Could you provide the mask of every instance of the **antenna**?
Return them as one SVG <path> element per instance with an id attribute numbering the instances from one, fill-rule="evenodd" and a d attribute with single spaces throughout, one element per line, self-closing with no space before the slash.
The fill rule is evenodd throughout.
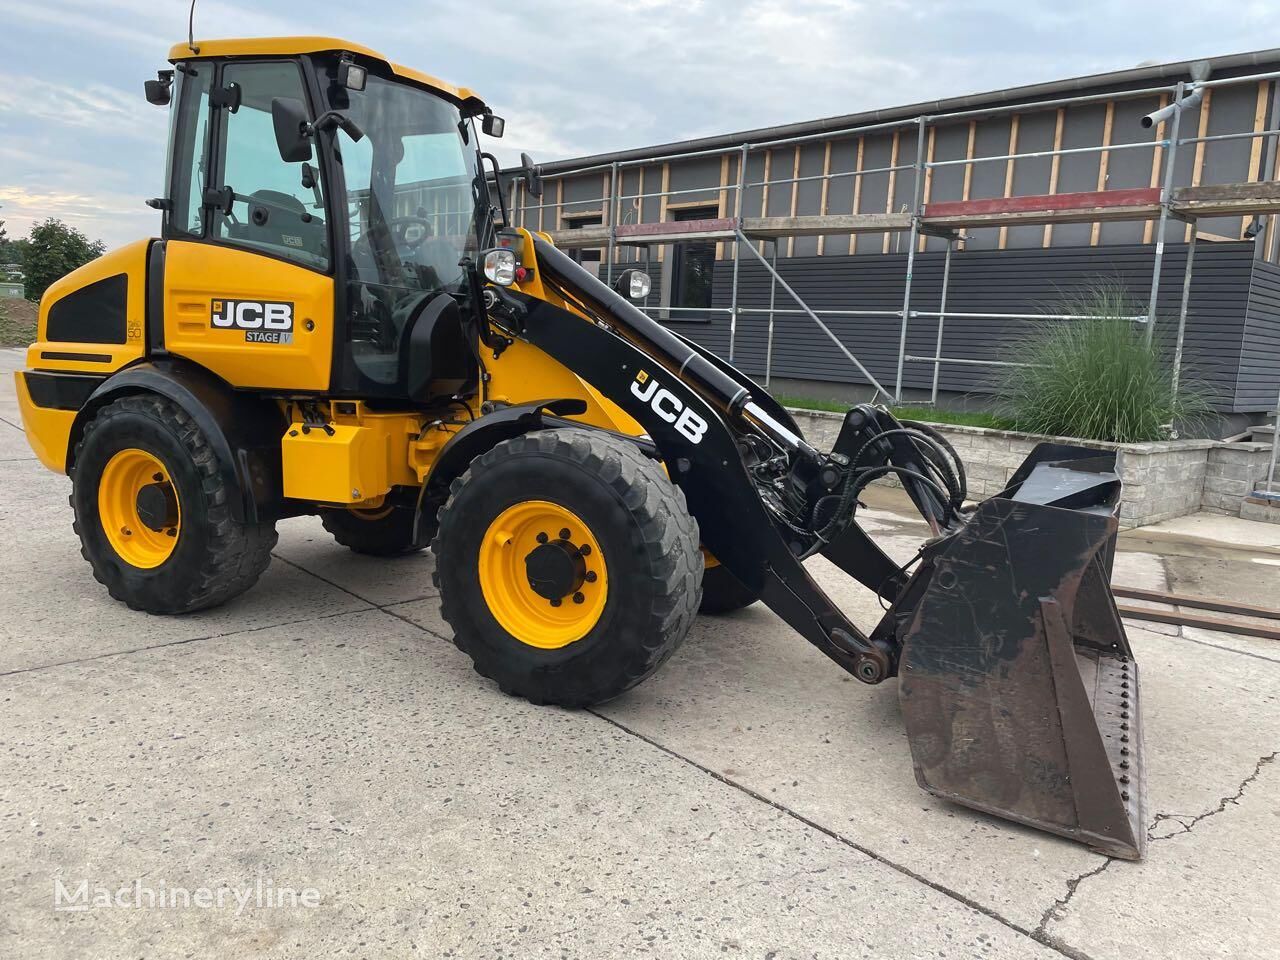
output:
<path id="1" fill-rule="evenodd" d="M 188 44 L 189 48 L 193 54 L 199 54 L 199 47 L 194 44 L 194 33 L 193 29 L 196 0 L 191 0 L 189 12 L 189 19 L 188 26 L 189 40 Z"/>

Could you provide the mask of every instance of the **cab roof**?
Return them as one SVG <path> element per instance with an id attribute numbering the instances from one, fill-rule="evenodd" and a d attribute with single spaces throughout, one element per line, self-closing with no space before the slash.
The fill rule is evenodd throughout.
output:
<path id="1" fill-rule="evenodd" d="M 471 89 L 452 85 L 420 71 L 394 63 L 382 54 L 362 45 L 338 38 L 304 36 L 294 37 L 238 38 L 194 41 L 193 47 L 187 43 L 175 44 L 169 51 L 169 62 L 221 57 L 291 56 L 327 52 L 348 52 L 385 64 L 396 76 L 431 88 L 459 102 L 482 99 Z"/>

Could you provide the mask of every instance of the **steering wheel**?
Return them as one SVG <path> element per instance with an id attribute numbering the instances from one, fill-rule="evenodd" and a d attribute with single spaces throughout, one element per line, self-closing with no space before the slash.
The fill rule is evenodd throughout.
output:
<path id="1" fill-rule="evenodd" d="M 408 248 L 410 252 L 416 253 L 418 247 L 426 240 L 434 236 L 434 224 L 427 218 L 414 215 L 405 215 L 387 220 L 387 225 L 398 247 L 402 245 Z M 423 233 L 415 241 L 409 238 L 407 228 L 415 224 L 420 225 Z"/>

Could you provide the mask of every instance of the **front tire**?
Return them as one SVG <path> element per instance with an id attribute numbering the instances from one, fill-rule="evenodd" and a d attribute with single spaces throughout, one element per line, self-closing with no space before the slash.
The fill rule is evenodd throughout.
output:
<path id="1" fill-rule="evenodd" d="M 477 458 L 455 484 L 439 516 L 434 579 L 441 592 L 442 615 L 454 630 L 456 646 L 470 656 L 478 673 L 496 681 L 503 691 L 542 704 L 583 707 L 614 698 L 652 674 L 681 643 L 693 621 L 701 595 L 702 560 L 696 521 L 689 515 L 683 495 L 659 467 L 626 440 L 601 432 L 575 428 L 533 432 L 504 442 Z"/>
<path id="2" fill-rule="evenodd" d="M 277 539 L 274 523 L 238 523 L 228 505 L 241 494 L 224 481 L 209 441 L 186 412 L 172 402 L 154 395 L 127 396 L 104 407 L 87 425 L 73 457 L 71 503 L 82 554 L 110 595 L 133 609 L 158 614 L 186 613 L 218 605 L 250 588 L 266 568 Z"/>

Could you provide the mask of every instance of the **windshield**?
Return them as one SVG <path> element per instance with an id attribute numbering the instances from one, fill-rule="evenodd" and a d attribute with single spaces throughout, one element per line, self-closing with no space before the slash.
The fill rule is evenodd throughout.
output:
<path id="1" fill-rule="evenodd" d="M 457 262 L 464 256 L 474 257 L 481 246 L 476 223 L 487 223 L 483 177 L 479 176 L 476 146 L 464 142 L 464 123 L 456 107 L 427 91 L 369 76 L 365 91 L 346 91 L 351 103 L 343 112 L 356 122 L 365 136 L 356 142 L 343 131 L 337 134 L 338 155 L 347 195 L 347 225 L 352 280 L 411 291 L 461 291 L 466 278 Z"/>

